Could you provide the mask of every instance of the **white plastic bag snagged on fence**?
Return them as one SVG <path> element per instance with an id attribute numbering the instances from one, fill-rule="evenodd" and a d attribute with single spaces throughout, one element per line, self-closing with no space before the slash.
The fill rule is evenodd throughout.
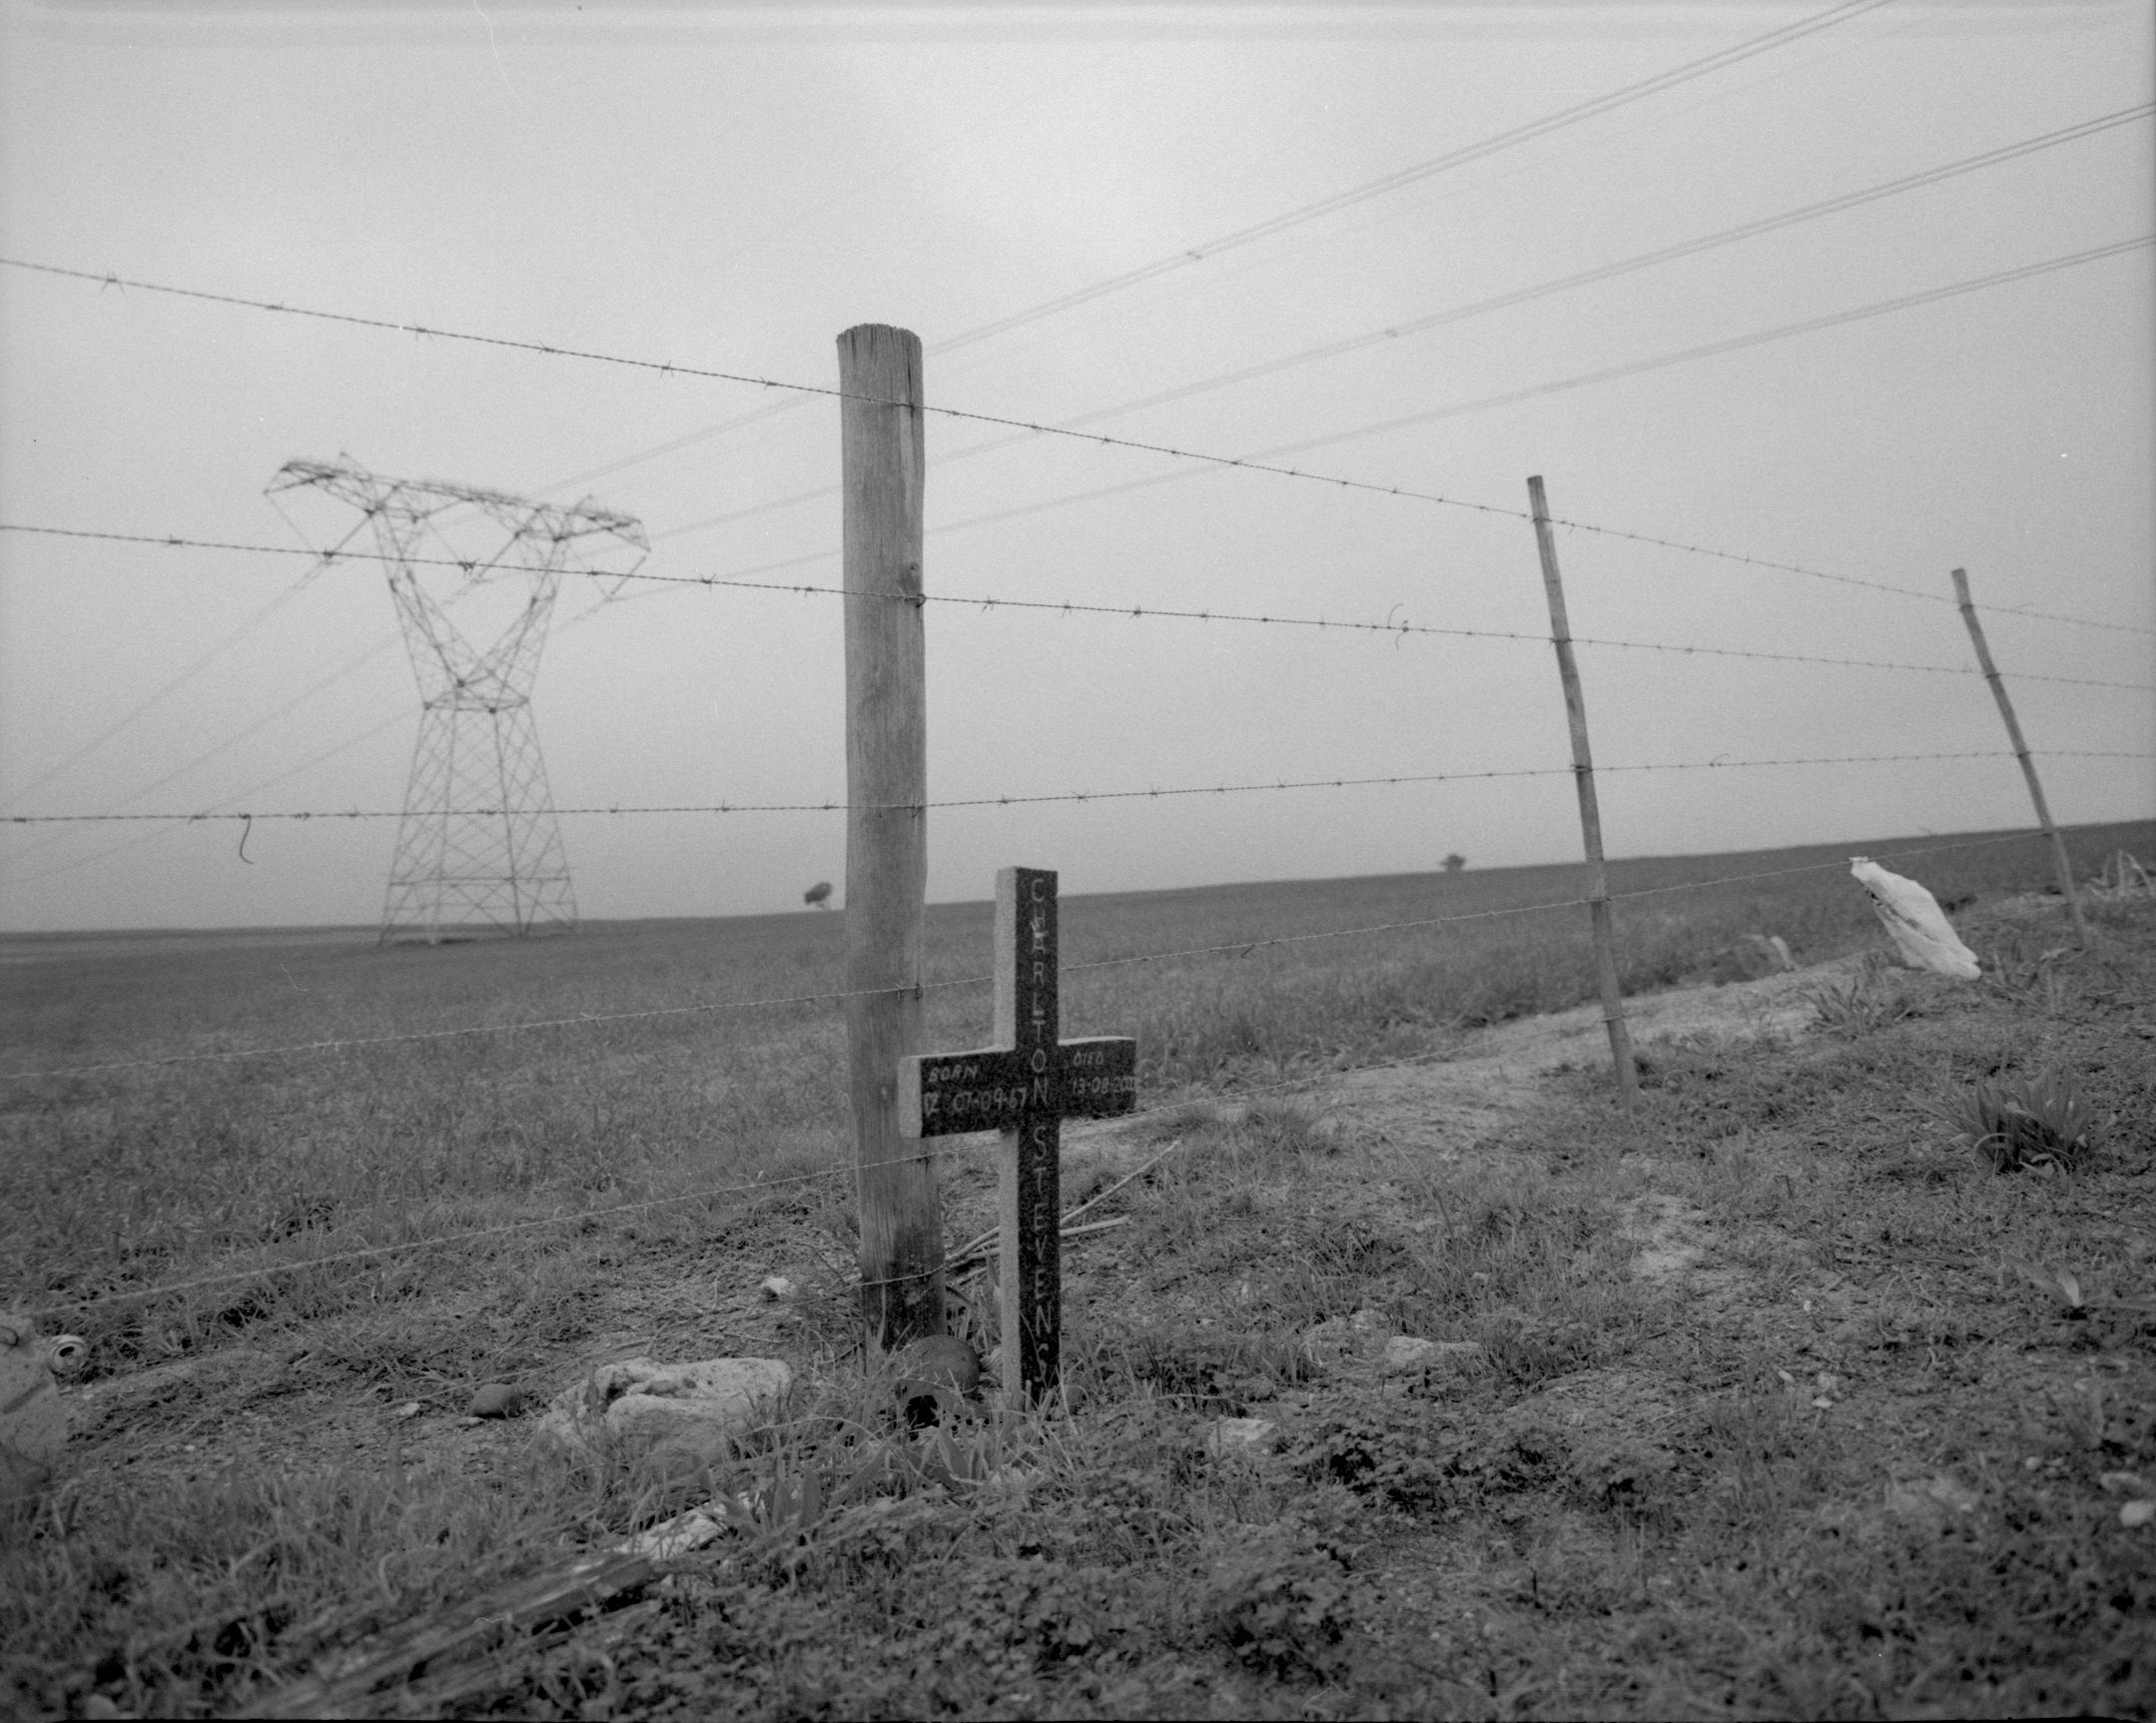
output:
<path id="1" fill-rule="evenodd" d="M 1874 910 L 1903 960 L 1911 966 L 1966 980 L 1977 980 L 1982 972 L 1974 953 L 1958 938 L 1930 892 L 1915 881 L 1894 874 L 1865 857 L 1852 857 L 1849 870 L 1870 896 Z"/>

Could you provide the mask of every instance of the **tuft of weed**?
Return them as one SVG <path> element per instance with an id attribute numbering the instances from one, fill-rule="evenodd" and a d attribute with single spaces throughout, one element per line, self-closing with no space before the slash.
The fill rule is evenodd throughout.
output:
<path id="1" fill-rule="evenodd" d="M 1851 1038 L 1876 1032 L 1892 1022 L 1919 1015 L 1919 1008 L 1906 989 L 1873 973 L 1862 973 L 1839 982 L 1826 981 L 1807 991 L 1815 1024 L 1826 1032 Z"/>
<path id="2" fill-rule="evenodd" d="M 1485 1419 L 1471 1419 L 1421 1401 L 1361 1393 L 1344 1397 L 1312 1425 L 1291 1457 L 1299 1473 L 1312 1482 L 1344 1485 L 1350 1492 L 1404 1512 L 1453 1520 L 1490 1500 L 1543 1486 L 1559 1475 L 1568 1456 L 1564 1437 L 1543 1428 L 1512 1430 Z"/>
<path id="3" fill-rule="evenodd" d="M 1247 1667 L 1276 1679 L 1323 1679 L 1337 1672 L 1343 1660 L 1338 1648 L 1353 1620 L 1359 1590 L 1338 1550 L 1320 1543 L 1316 1548 L 1296 1534 L 1296 1528 L 1234 1526 L 1217 1538 L 1200 1595 L 1200 1611 L 1212 1634 L 1227 1644 Z"/>
<path id="4" fill-rule="evenodd" d="M 1984 1080 L 1935 1104 L 1930 1111 L 1999 1175 L 2026 1169 L 2052 1174 L 2080 1170 L 2093 1156 L 2102 1128 L 2084 1096 L 2062 1071 L 2052 1068 L 2017 1083 Z"/>
<path id="5" fill-rule="evenodd" d="M 1989 989 L 2012 1004 L 2058 1017 L 2070 1001 L 2070 986 L 2060 965 L 2074 954 L 2071 946 L 2052 947 L 2029 957 L 2018 934 L 2011 934 L 1988 955 L 1983 965 L 1985 982 Z"/>
<path id="6" fill-rule="evenodd" d="M 1314 1370 L 1294 1335 L 1192 1327 L 1118 1326 L 1087 1333 L 1081 1347 L 1069 1348 L 1066 1377 L 1088 1397 L 1123 1399 L 1144 1391 L 1208 1414 L 1241 1416 L 1252 1402 L 1273 1399 L 1283 1388 L 1308 1379 Z"/>

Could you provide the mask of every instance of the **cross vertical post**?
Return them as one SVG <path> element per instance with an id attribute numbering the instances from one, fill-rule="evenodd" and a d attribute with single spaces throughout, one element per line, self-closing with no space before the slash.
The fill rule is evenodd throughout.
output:
<path id="1" fill-rule="evenodd" d="M 1060 1128 L 1063 1117 L 1110 1117 L 1135 1107 L 1135 1041 L 1121 1036 L 1061 1040 L 1056 872 L 1012 866 L 997 874 L 995 1046 L 962 1053 L 908 1057 L 898 1062 L 899 1130 L 909 1138 L 998 1130 L 1002 1134 L 999 1195 L 1002 1375 L 1005 1392 L 1015 1401 L 1041 1403 L 1060 1385 Z"/>

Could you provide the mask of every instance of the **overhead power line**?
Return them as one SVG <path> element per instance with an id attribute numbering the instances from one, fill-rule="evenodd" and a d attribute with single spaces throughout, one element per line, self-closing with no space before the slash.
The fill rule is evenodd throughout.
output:
<path id="1" fill-rule="evenodd" d="M 215 759 L 283 718 L 314 697 L 354 673 L 400 640 L 399 632 L 393 631 L 375 641 L 342 667 L 321 678 L 277 708 L 184 762 L 150 783 L 141 786 L 122 797 L 115 808 L 125 808 Z M 44 839 L 5 859 L 10 866 L 19 865 L 44 847 Z M 92 858 L 81 858 L 52 871 L 64 871 Z M 30 877 L 34 880 L 49 876 L 41 874 Z"/>
<path id="2" fill-rule="evenodd" d="M 302 574 L 298 580 L 207 651 L 202 653 L 114 722 L 16 791 L 11 799 L 17 802 L 93 753 L 187 683 L 305 589 L 328 562 L 325 558 Z"/>
<path id="3" fill-rule="evenodd" d="M 947 419 L 1156 454 L 1214 466 L 1247 469 L 1334 486 L 1418 499 L 1479 512 L 1527 518 L 1522 510 L 1393 485 L 1277 465 L 1277 457 L 1695 361 L 2037 277 L 2156 245 L 2154 233 L 1884 301 L 1446 408 L 1392 418 L 1238 457 L 965 409 L 927 405 L 920 410 Z M 412 325 L 175 287 L 0 257 L 0 265 L 61 277 L 438 339 L 520 349 L 575 360 L 885 406 L 915 405 L 852 395 L 839 388 Z M 1054 506 L 1181 476 L 1173 473 L 1032 505 Z M 1003 518 L 1024 508 L 976 519 Z"/>
<path id="4" fill-rule="evenodd" d="M 214 818 L 247 817 L 229 812 L 233 805 L 285 783 L 320 764 L 375 738 L 384 731 L 412 719 L 410 711 L 397 711 L 357 733 L 327 747 L 271 777 L 248 786 L 223 799 L 206 817 Z M 87 855 L 75 857 L 16 880 L 17 887 L 38 883 L 123 854 L 166 834 L 154 828 Z M 159 823 L 169 829 L 195 821 L 196 816 L 140 816 L 106 815 L 98 817 L 115 820 L 136 818 Z M 588 620 L 606 606 L 603 601 L 558 625 L 552 630 L 554 637 Z M 11 868 L 45 848 L 49 839 L 41 839 L 0 863 Z M 348 664 L 345 674 L 379 648 L 370 648 L 362 657 Z M 211 756 L 206 752 L 189 763 L 190 767 Z M 210 752 L 221 752 L 228 743 L 219 743 Z M 374 553 L 352 552 L 357 556 Z"/>
<path id="5" fill-rule="evenodd" d="M 1451 406 L 1397 417 L 1236 456 L 947 407 L 926 407 L 924 411 L 950 419 L 1153 453 L 1207 467 L 1237 468 L 1521 519 L 1524 510 L 1279 464 L 1279 457 L 1647 373 L 2006 285 L 2147 248 L 2156 242 L 2151 234 L 1840 312 Z M 362 326 L 526 350 L 564 357 L 844 400 L 846 392 L 833 388 L 399 324 L 112 277 L 0 257 L 0 265 L 76 279 Z M 1144 488 L 1192 475 L 1186 470 L 1155 474 L 944 523 L 931 531 L 946 532 Z M 1930 594 L 1687 544 L 1570 520 L 1572 527 L 1666 544 L 1675 549 L 1926 597 Z M 808 563 L 838 554 L 835 548 L 757 565 L 743 574 Z M 175 538 L 164 541 L 218 548 L 258 548 Z M 2015 613 L 2079 623 L 2086 620 L 2024 609 Z M 129 537 L 122 534 L 70 534 L 55 528 L 18 527 L 67 535 Z"/>
<path id="6" fill-rule="evenodd" d="M 2147 236 L 1801 322 L 1493 396 L 1230 456 L 1073 430 L 1069 425 L 1026 425 L 1025 431 L 1061 435 L 1161 454 L 1196 464 L 980 513 L 928 528 L 932 534 L 962 530 L 1171 483 L 1212 467 L 1228 466 L 1525 520 L 1525 510 L 1466 500 L 1405 485 L 1390 485 L 1277 464 L 1279 458 L 1363 437 L 1494 409 L 1693 362 L 2008 284 L 2149 247 L 2156 235 Z M 1933 602 L 1954 603 L 1949 595 L 1567 517 L 1552 524 L 1705 557 Z M 2029 607 L 1986 605 L 1989 612 L 2111 631 L 2151 634 L 2147 627 Z M 837 557 L 836 547 L 758 563 L 739 571 L 743 576 L 771 572 Z M 832 492 L 828 486 L 714 517 L 696 524 L 719 524 Z M 1011 439 L 983 445 L 976 452 L 1013 445 Z M 689 527 L 655 533 L 656 538 L 674 537 Z"/>
<path id="7" fill-rule="evenodd" d="M 2156 115 L 2156 103 L 2146 103 L 1960 160 L 1584 271 L 1410 319 L 1100 409 L 1059 423 L 1059 430 L 1076 430 L 1109 419 L 1180 401 L 1393 342 L 1400 339 L 1701 254 L 1933 185 Z M 1000 439 L 945 456 L 946 462 L 1014 445 L 1014 439 Z"/>
<path id="8" fill-rule="evenodd" d="M 2156 102 L 2118 111 L 1941 166 L 1616 262 L 1406 320 L 1058 421 L 1053 430 L 1071 431 L 1147 409 L 1189 399 L 1350 354 L 1757 237 L 2016 159 L 2156 114 Z M 839 486 L 830 484 L 715 514 L 671 528 L 656 536 L 670 538 L 835 495 Z M 786 409 L 767 408 L 670 440 L 562 482 L 581 482 L 686 446 Z M 938 463 L 945 466 L 1019 445 L 1038 433 L 1023 431 L 943 454 Z M 1910 593 L 1951 603 L 1943 594 Z"/>
<path id="9" fill-rule="evenodd" d="M 1058 295 L 926 347 L 930 357 L 957 351 L 1215 257 L 1550 134 L 1795 41 L 1868 10 L 1884 0 L 1863 0 L 1860 4 L 1840 6 L 1601 97 L 1543 117 L 1191 247 L 1180 248 L 1158 260 L 1067 294 Z M 694 445 L 801 406 L 798 399 L 737 416 L 643 448 L 560 481 L 552 489 L 585 482 Z"/>
<path id="10" fill-rule="evenodd" d="M 1286 212 L 1228 232 L 1019 312 L 989 322 L 938 344 L 931 352 L 949 353 L 1139 285 L 1301 225 L 1603 115 L 1876 9 L 1886 0 L 1849 0 L 1845 3 L 1664 72 Z"/>
<path id="11" fill-rule="evenodd" d="M 1208 467 L 1230 467 L 1525 519 L 1524 510 L 1459 499 L 1402 485 L 1395 486 L 1278 464 L 1282 457 L 1686 364 L 1997 287 L 2156 246 L 2156 233 L 1795 323 L 1453 405 L 1388 419 L 1268 447 L 1243 456 L 1228 456 L 1089 431 L 1064 431 L 1055 427 L 949 410 L 951 416 L 1165 455 L 1197 463 L 1188 469 L 1155 474 L 972 516 L 930 530 L 951 531 L 1175 481 Z M 1605 530 L 1586 522 L 1575 522 L 1579 530 Z M 1693 546 L 1700 554 L 1720 554 Z"/>
<path id="12" fill-rule="evenodd" d="M 1603 368 L 1570 378 L 1434 411 L 1401 416 L 1284 447 L 1272 453 L 1290 453 L 1393 431 L 1686 364 L 2023 281 L 2146 249 L 2156 244 L 2156 234 L 2146 234 L 1939 287 L 1647 359 Z"/>

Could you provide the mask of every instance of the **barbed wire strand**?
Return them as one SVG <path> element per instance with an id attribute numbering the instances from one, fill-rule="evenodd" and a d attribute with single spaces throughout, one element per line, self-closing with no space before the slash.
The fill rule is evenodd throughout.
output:
<path id="1" fill-rule="evenodd" d="M 1540 645 L 1550 644 L 1549 634 L 1522 630 L 1458 628 L 1408 622 L 1366 621 L 1150 605 L 1126 605 L 972 594 L 891 592 L 869 594 L 911 604 L 944 603 L 988 610 L 1007 608 L 1142 619 L 1237 623 L 1390 635 L 1503 640 Z M 1574 634 L 1571 642 L 1607 648 L 1946 674 L 1981 675 L 1978 667 L 1781 652 Z M 633 579 L 811 595 L 846 595 L 845 587 L 800 582 L 763 582 L 737 577 L 651 574 L 638 571 Z M 2026 680 L 2155 692 L 2151 685 L 2011 670 L 2000 673 Z M 818 552 L 767 567 L 824 559 L 834 552 Z"/>
<path id="2" fill-rule="evenodd" d="M 1450 627 L 1401 621 L 1361 621 L 1257 612 L 1019 598 L 990 594 L 888 592 L 870 593 L 908 604 L 939 603 L 983 610 L 1010 609 L 1124 618 L 1264 625 L 1382 635 L 1502 640 L 1539 645 L 1548 643 L 1548 634 L 1521 630 Z M 1974 676 L 1982 674 L 1974 665 L 1949 665 L 1581 635 L 1574 635 L 1573 643 L 1612 649 Z M 605 578 L 812 595 L 845 596 L 847 588 L 810 582 L 765 582 L 737 576 L 668 574 L 641 571 Z M 294 554 L 290 547 L 2 523 L 0 529 L 145 543 L 163 547 L 200 548 Z M 2155 693 L 2151 685 L 2016 670 L 2002 672 L 2017 679 Z M 833 552 L 823 551 L 764 565 L 754 572 L 828 558 Z M 405 558 L 416 564 L 463 565 L 446 558 Z M 346 551 L 342 554 L 380 557 L 385 553 Z"/>
<path id="3" fill-rule="evenodd" d="M 871 812 L 912 812 L 1173 798 L 1234 794 L 1575 776 L 1577 767 L 1550 767 L 1443 773 L 1253 781 L 1195 786 L 970 797 L 912 803 L 864 803 Z M 150 822 L 189 824 L 223 821 L 364 821 L 404 818 L 404 809 L 282 810 L 210 810 L 187 812 L 0 815 L 0 824 L 31 825 Z M 1593 768 L 1603 774 L 2015 758 L 2009 749 L 1859 755 L 1605 764 Z M 557 816 L 716 815 L 851 811 L 854 805 L 838 798 L 812 802 L 554 806 L 548 810 Z M 2152 759 L 2156 751 L 2040 749 L 2031 754 L 2042 758 Z M 508 810 L 498 806 L 427 810 L 427 818 L 499 817 Z"/>

